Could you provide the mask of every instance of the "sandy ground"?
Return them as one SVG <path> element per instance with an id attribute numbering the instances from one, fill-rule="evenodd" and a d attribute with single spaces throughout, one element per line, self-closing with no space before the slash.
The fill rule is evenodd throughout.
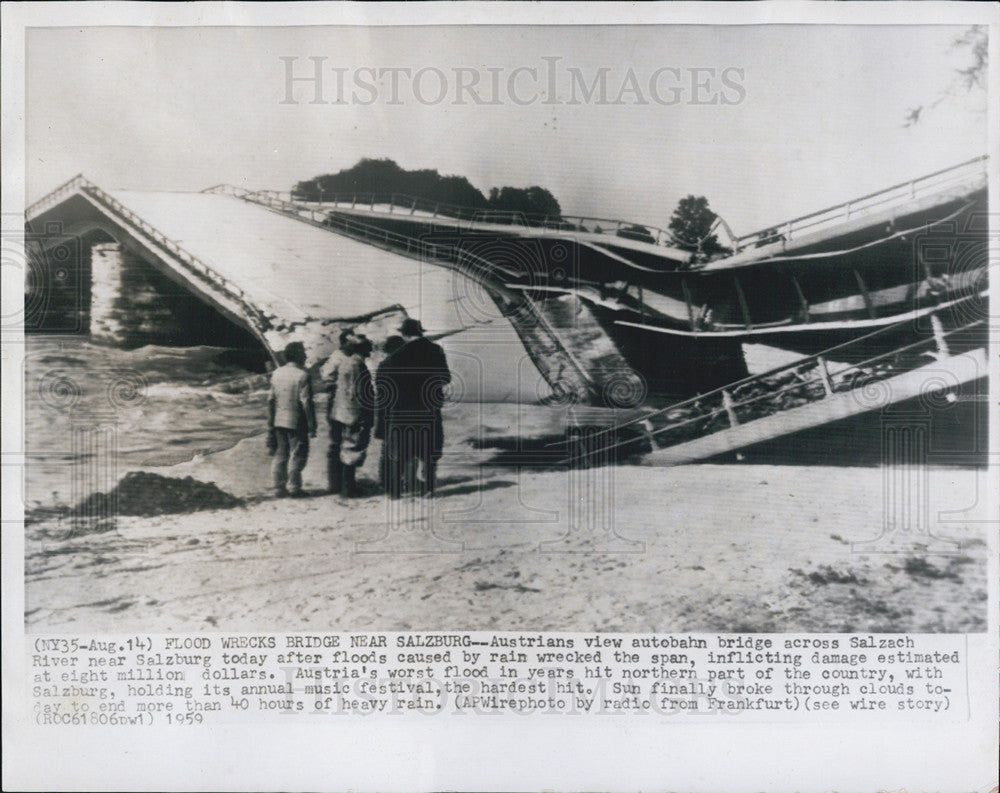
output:
<path id="1" fill-rule="evenodd" d="M 985 470 L 939 469 L 928 471 L 930 531 L 957 541 L 944 545 L 919 532 L 883 534 L 883 472 L 877 468 L 774 466 L 739 464 L 653 468 L 628 465 L 573 471 L 479 467 L 472 449 L 451 453 L 441 467 L 438 498 L 389 501 L 374 492 L 375 444 L 362 475 L 372 494 L 345 505 L 320 490 L 325 475 L 322 443 L 315 445 L 305 478 L 310 498 L 274 500 L 262 495 L 268 478 L 262 438 L 256 436 L 227 451 L 157 472 L 214 482 L 225 491 L 247 499 L 244 507 L 157 517 L 119 517 L 113 530 L 84 533 L 53 517 L 26 526 L 26 621 L 29 631 L 402 630 L 454 629 L 620 631 L 977 631 L 986 630 L 986 524 L 979 523 Z"/>

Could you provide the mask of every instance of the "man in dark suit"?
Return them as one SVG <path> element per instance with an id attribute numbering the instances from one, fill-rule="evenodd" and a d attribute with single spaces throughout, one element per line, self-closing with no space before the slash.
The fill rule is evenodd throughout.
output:
<path id="1" fill-rule="evenodd" d="M 384 434 L 386 465 L 386 490 L 389 497 L 398 498 L 405 483 L 410 493 L 417 493 L 415 465 L 419 462 L 423 475 L 423 495 L 432 495 L 435 488 L 436 467 L 442 453 L 443 431 L 441 410 L 444 398 L 443 389 L 452 380 L 443 349 L 437 344 L 425 338 L 422 324 L 417 319 L 405 319 L 398 332 L 405 342 L 379 368 L 377 389 L 386 402 L 379 411 L 385 418 Z"/>
<path id="2" fill-rule="evenodd" d="M 394 393 L 394 385 L 391 381 L 391 367 L 394 354 L 406 344 L 399 334 L 387 337 L 382 347 L 383 355 L 382 361 L 378 364 L 374 381 L 375 385 L 374 392 L 375 396 L 373 430 L 373 438 L 382 441 L 379 464 L 379 481 L 384 491 L 389 492 L 389 471 L 388 467 L 389 451 L 389 444 L 386 440 L 386 431 L 389 405 L 395 401 Z"/>

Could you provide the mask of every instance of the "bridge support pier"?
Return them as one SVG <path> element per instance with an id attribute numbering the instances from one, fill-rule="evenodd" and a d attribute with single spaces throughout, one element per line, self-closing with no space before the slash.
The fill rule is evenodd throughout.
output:
<path id="1" fill-rule="evenodd" d="M 181 346 L 207 345 L 236 348 L 246 354 L 245 364 L 251 368 L 262 368 L 268 356 L 260 341 L 247 330 L 237 325 L 184 286 L 177 283 L 124 244 L 116 242 L 96 242 L 90 249 L 89 332 L 92 340 L 115 347 L 134 348 L 146 345 Z"/>
<path id="2" fill-rule="evenodd" d="M 118 243 L 98 243 L 92 247 L 91 263 L 90 330 L 92 339 L 117 346 L 136 347 L 151 343 L 169 344 L 178 342 L 190 335 L 191 328 L 186 328 L 173 309 L 178 301 L 178 289 L 143 260 Z"/>
<path id="3" fill-rule="evenodd" d="M 124 327 L 120 305 L 122 288 L 122 272 L 123 266 L 121 245 L 115 243 L 101 243 L 93 245 L 91 251 L 90 334 L 93 339 L 113 344 L 121 343 L 124 332 Z"/>

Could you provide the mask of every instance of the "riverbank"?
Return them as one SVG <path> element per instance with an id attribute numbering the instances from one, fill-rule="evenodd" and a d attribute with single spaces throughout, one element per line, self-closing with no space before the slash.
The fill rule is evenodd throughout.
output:
<path id="1" fill-rule="evenodd" d="M 485 468 L 462 461 L 442 464 L 439 498 L 391 501 L 375 493 L 344 505 L 322 492 L 322 452 L 315 448 L 305 477 L 309 498 L 272 500 L 260 494 L 268 466 L 260 437 L 243 441 L 230 450 L 157 471 L 172 476 L 192 476 L 245 499 L 244 506 L 176 515 L 118 518 L 114 530 L 83 534 L 53 516 L 26 526 L 26 621 L 29 632 L 114 632 L 294 630 L 492 630 L 950 632 L 986 630 L 986 535 L 978 508 L 938 524 L 938 513 L 975 504 L 985 470 L 937 469 L 929 472 L 931 531 L 956 540 L 941 553 L 926 550 L 927 536 L 890 534 L 868 545 L 856 545 L 882 534 L 883 484 L 878 468 L 741 465 L 705 465 L 658 469 L 627 465 L 570 472 Z M 368 460 L 362 479 L 373 482 L 373 459 Z"/>

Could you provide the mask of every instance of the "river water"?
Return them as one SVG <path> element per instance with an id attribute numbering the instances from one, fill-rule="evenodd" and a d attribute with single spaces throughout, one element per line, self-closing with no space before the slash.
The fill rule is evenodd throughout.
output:
<path id="1" fill-rule="evenodd" d="M 269 376 L 250 370 L 233 349 L 212 346 L 180 347 L 147 346 L 127 351 L 76 337 L 28 336 L 24 377 L 26 460 L 24 503 L 26 508 L 71 506 L 96 491 L 109 491 L 126 471 L 181 463 L 230 448 L 246 438 L 264 433 Z M 517 402 L 480 404 L 463 400 L 445 405 L 446 451 L 461 450 L 463 459 L 477 457 L 485 445 L 491 449 L 482 456 L 484 462 L 497 455 L 501 461 L 532 440 L 543 445 L 561 434 L 566 422 L 566 407 Z M 323 413 L 323 395 L 318 396 L 318 412 Z"/>
<path id="2" fill-rule="evenodd" d="M 184 348 L 148 346 L 133 350 L 114 349 L 79 338 L 29 336 L 24 370 L 25 444 L 26 449 L 25 506 L 68 504 L 81 494 L 73 492 L 73 468 L 90 458 L 103 465 L 113 464 L 109 477 L 137 467 L 169 465 L 232 446 L 240 440 L 265 429 L 268 376 L 247 370 L 230 349 L 207 346 Z M 107 437 L 112 437 L 113 452 L 108 450 Z"/>

